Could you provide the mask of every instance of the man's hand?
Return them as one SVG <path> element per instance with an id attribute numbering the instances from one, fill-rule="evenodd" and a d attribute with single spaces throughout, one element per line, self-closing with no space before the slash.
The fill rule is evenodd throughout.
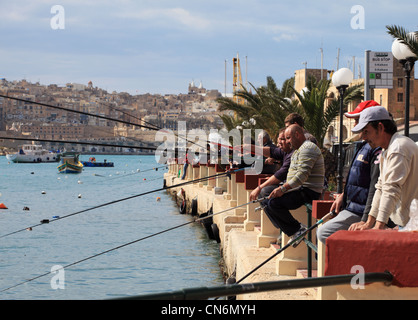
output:
<path id="1" fill-rule="evenodd" d="M 250 198 L 249 196 L 250 201 L 256 200 L 258 197 L 261 191 L 261 189 L 259 185 L 257 188 L 253 190 L 250 194 Z"/>
<path id="2" fill-rule="evenodd" d="M 331 207 L 330 211 L 332 211 L 334 210 L 337 215 L 340 211 L 343 201 L 343 193 L 342 193 L 340 194 L 339 194 L 333 203 Z"/>

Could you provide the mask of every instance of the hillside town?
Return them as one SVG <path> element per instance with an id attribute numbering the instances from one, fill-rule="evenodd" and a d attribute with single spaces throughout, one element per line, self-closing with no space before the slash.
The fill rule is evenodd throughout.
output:
<path id="1" fill-rule="evenodd" d="M 124 92 L 110 92 L 94 86 L 91 81 L 86 84 L 71 83 L 61 86 L 56 84 L 44 85 L 38 83 L 32 83 L 26 80 L 12 81 L 0 79 L 0 94 L 16 97 L 26 101 L 18 101 L 0 97 L 0 131 L 2 136 L 8 136 L 30 138 L 34 139 L 82 141 L 104 141 L 124 145 L 131 145 L 149 147 L 155 146 L 155 131 L 148 128 L 153 127 L 177 130 L 178 121 L 187 121 L 188 128 L 200 128 L 206 130 L 222 126 L 222 122 L 218 116 L 216 99 L 222 95 L 218 90 L 208 90 L 203 87 L 202 83 L 195 85 L 194 81 L 189 82 L 187 94 L 148 94 L 134 95 Z M 149 150 L 104 148 L 100 149 L 83 147 L 79 150 L 77 145 L 71 146 L 79 151 L 117 152 L 150 152 Z M 95 115 L 102 116 L 100 118 L 53 108 L 27 102 L 31 101 L 47 105 L 51 105 Z M 16 142 L 6 141 L 2 145 L 9 147 L 15 147 Z M 52 143 L 48 147 L 59 149 L 60 143 Z M 114 119 L 122 122 L 112 121 L 106 119 Z"/>

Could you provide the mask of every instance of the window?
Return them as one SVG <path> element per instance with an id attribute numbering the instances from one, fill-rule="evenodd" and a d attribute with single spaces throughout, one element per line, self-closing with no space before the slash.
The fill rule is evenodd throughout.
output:
<path id="1" fill-rule="evenodd" d="M 403 78 L 398 78 L 398 87 L 403 87 Z"/>
<path id="2" fill-rule="evenodd" d="M 397 102 L 403 102 L 403 93 L 398 93 L 397 96 Z"/>

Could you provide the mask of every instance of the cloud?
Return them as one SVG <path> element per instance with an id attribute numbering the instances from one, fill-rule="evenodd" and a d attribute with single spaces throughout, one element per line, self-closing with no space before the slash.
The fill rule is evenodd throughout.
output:
<path id="1" fill-rule="evenodd" d="M 138 19 L 152 24 L 150 25 L 156 25 L 154 24 L 165 26 L 171 28 L 178 26 L 187 27 L 188 29 L 201 31 L 206 30 L 211 26 L 211 21 L 197 14 L 193 14 L 189 11 L 183 8 L 155 8 L 153 9 L 149 9 L 141 10 L 138 12 L 122 12 L 117 15 L 122 18 Z"/>

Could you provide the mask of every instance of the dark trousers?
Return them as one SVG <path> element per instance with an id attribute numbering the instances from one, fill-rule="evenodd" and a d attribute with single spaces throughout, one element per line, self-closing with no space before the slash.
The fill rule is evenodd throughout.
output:
<path id="1" fill-rule="evenodd" d="M 264 210 L 267 215 L 274 226 L 281 229 L 287 236 L 291 236 L 300 229 L 300 222 L 293 217 L 289 210 L 293 210 L 297 209 L 306 203 L 312 203 L 312 200 L 318 200 L 320 197 L 320 193 L 315 192 L 307 188 L 302 187 L 298 190 L 288 192 L 280 197 L 265 200 L 263 203 L 265 206 Z"/>

